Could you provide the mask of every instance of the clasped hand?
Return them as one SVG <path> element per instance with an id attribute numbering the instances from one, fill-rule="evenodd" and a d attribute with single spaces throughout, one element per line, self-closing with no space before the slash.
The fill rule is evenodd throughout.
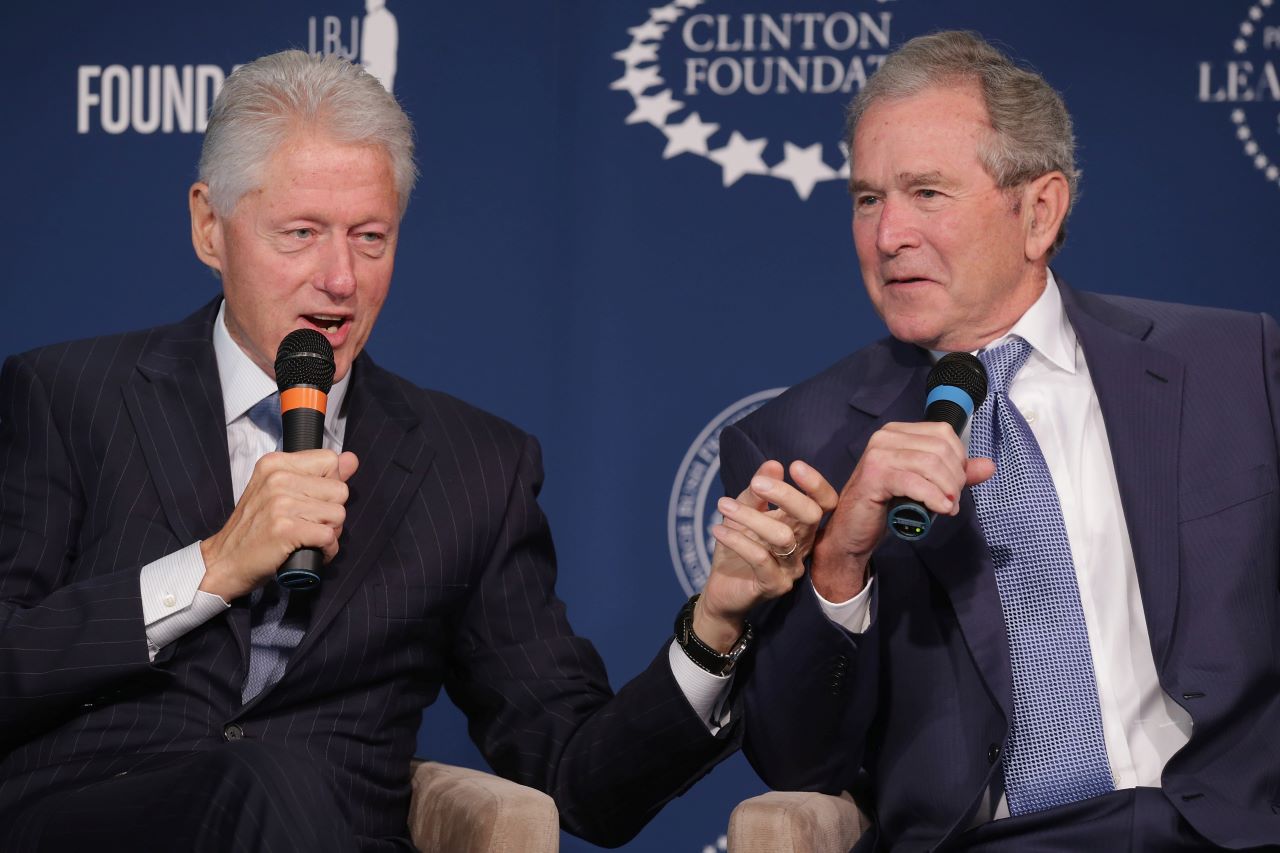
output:
<path id="1" fill-rule="evenodd" d="M 246 594 L 274 577 L 276 570 L 294 551 L 305 547 L 320 548 L 327 564 L 336 554 L 346 515 L 345 505 L 349 494 L 347 482 L 359 466 L 355 454 L 346 451 L 340 455 L 328 450 L 310 450 L 291 453 L 273 452 L 260 457 L 240 499 L 223 528 L 200 544 L 207 571 L 199 589 L 219 595 L 227 602 Z"/>

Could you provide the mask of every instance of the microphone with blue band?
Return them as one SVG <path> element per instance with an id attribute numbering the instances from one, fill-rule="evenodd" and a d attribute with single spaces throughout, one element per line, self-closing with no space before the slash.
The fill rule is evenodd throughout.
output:
<path id="1" fill-rule="evenodd" d="M 951 425 L 957 435 L 961 435 L 970 417 L 986 398 L 988 384 L 985 368 L 976 356 L 963 352 L 949 353 L 938 360 L 928 375 L 925 420 L 931 422 L 942 422 Z M 920 503 L 909 498 L 899 497 L 891 501 L 886 522 L 889 530 L 899 538 L 910 541 L 918 540 L 927 535 L 936 516 Z"/>

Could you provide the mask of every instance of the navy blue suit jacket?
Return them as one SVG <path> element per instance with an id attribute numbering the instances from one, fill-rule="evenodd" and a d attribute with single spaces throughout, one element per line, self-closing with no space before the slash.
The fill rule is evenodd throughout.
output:
<path id="1" fill-rule="evenodd" d="M 339 552 L 312 598 L 309 627 L 280 681 L 242 707 L 239 695 L 250 651 L 247 599 L 168 646 L 149 664 L 138 581 L 141 566 L 219 530 L 233 506 L 221 393 L 211 339 L 217 301 L 181 323 L 152 330 L 49 347 L 7 360 L 0 383 L 0 816 L 46 793 L 109 777 L 159 752 L 216 749 L 229 727 L 311 758 L 330 779 L 366 847 L 406 835 L 409 769 L 423 710 L 444 686 L 469 719 L 471 735 L 495 770 L 556 797 L 566 829 L 602 843 L 620 843 L 736 745 L 736 731 L 716 739 L 693 713 L 670 672 L 665 645 L 647 670 L 614 696 L 594 648 L 573 634 L 554 590 L 554 553 L 547 523 L 536 502 L 542 476 L 538 444 L 513 426 L 444 394 L 422 390 L 359 357 L 353 367 L 345 447 L 359 456 Z"/>
<path id="2" fill-rule="evenodd" d="M 1221 846 L 1280 843 L 1280 501 L 1277 495 L 1277 439 L 1280 422 L 1280 331 L 1264 316 L 1073 292 L 1061 286 L 1065 309 L 1081 343 L 1101 405 L 1135 558 L 1154 659 L 1162 686 L 1194 719 L 1192 741 L 1165 766 L 1162 791 L 1193 827 Z M 888 538 L 874 553 L 873 623 L 864 635 L 853 636 L 825 618 L 808 583 L 762 611 L 754 677 L 746 684 L 747 756 L 773 788 L 852 792 L 877 827 L 858 848 L 931 849 L 966 828 L 997 771 L 1011 708 L 1011 676 L 1005 631 L 989 554 L 967 490 L 958 517 L 940 517 L 928 538 L 914 545 Z M 838 488 L 846 482 L 871 434 L 887 422 L 920 420 L 930 359 L 921 349 L 885 338 L 793 388 L 722 435 L 722 474 L 727 494 L 738 494 L 762 459 L 806 459 Z"/>

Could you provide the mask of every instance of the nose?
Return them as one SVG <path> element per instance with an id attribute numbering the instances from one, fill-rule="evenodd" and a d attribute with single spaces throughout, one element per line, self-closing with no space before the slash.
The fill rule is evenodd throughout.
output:
<path id="1" fill-rule="evenodd" d="M 891 195 L 883 200 L 880 207 L 876 230 L 876 248 L 882 255 L 893 256 L 907 248 L 919 246 L 919 233 L 909 206 Z"/>
<path id="2" fill-rule="evenodd" d="M 337 299 L 345 299 L 354 294 L 356 287 L 356 278 L 354 272 L 354 250 L 347 241 L 338 239 L 329 241 L 323 267 L 320 271 L 318 288 Z"/>

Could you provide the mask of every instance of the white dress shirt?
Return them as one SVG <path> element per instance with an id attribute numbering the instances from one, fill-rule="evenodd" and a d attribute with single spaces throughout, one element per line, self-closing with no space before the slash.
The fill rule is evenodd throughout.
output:
<path id="1" fill-rule="evenodd" d="M 164 647 L 230 607 L 220 596 L 198 590 L 206 569 L 198 541 L 141 568 L 140 583 L 149 654 L 152 661 Z M 238 503 L 260 457 L 276 449 L 275 440 L 246 417 L 250 408 L 277 390 L 275 381 L 260 369 L 232 339 L 225 325 L 225 301 L 219 310 L 213 329 L 213 342 L 223 399 L 234 500 Z M 698 715 L 713 733 L 729 721 L 727 714 L 719 713 L 730 679 L 712 675 L 694 664 L 673 640 L 668 656 L 676 681 Z M 350 371 L 330 389 L 325 414 L 324 447 L 340 453 L 346 429 L 346 416 L 342 410 L 351 375 Z"/>
<path id="2" fill-rule="evenodd" d="M 1134 559 L 1103 417 L 1080 344 L 1063 308 L 1060 292 L 1050 271 L 1045 291 L 1006 335 L 985 347 L 991 350 L 1015 335 L 1027 341 L 1034 350 L 1009 386 L 1009 397 L 1027 421 L 1042 451 L 1057 490 L 1074 563 L 1095 672 L 1105 744 L 1116 788 L 1158 787 L 1165 762 L 1189 741 L 1192 727 L 1190 716 L 1161 689 L 1153 657 Z M 837 604 L 818 598 L 829 618 L 856 634 L 869 628 L 871 581 L 854 599 Z M 1008 817 L 1007 803 L 1002 798 L 993 816 Z"/>

